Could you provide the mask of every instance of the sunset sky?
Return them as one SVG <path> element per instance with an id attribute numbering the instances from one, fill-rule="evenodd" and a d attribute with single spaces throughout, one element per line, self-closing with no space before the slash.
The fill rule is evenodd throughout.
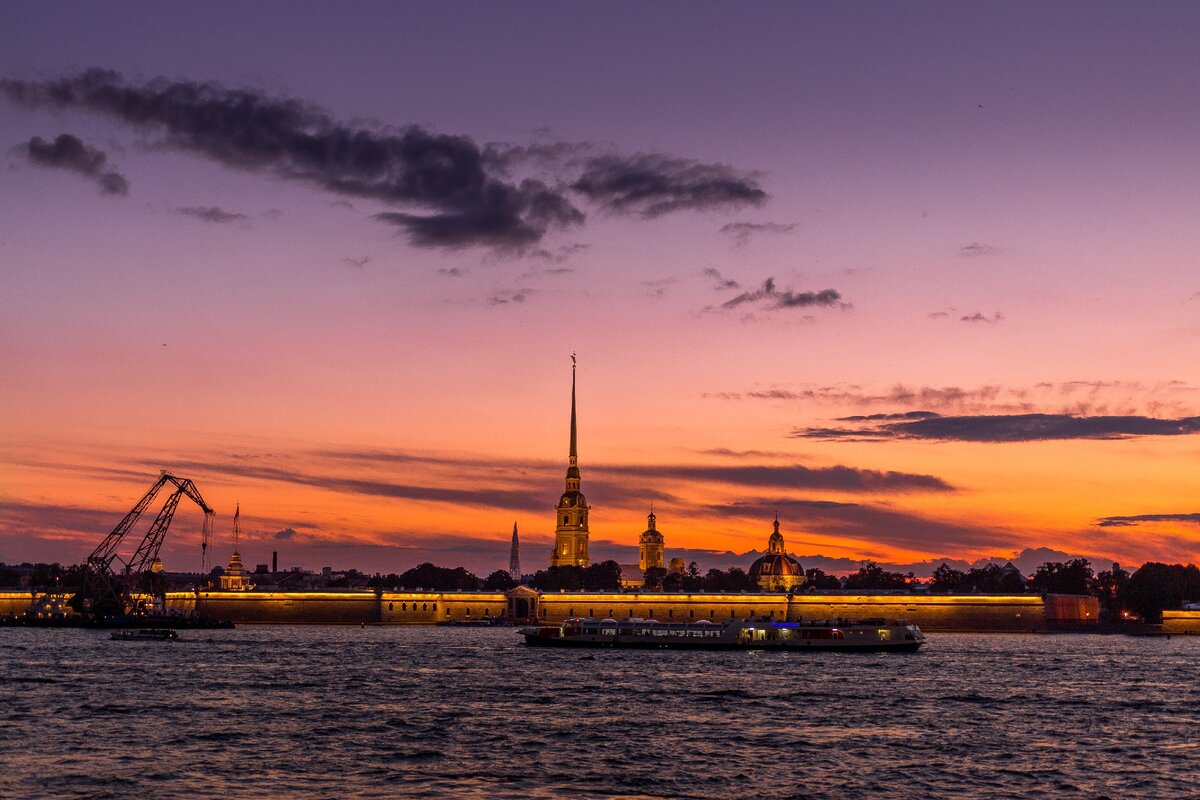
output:
<path id="1" fill-rule="evenodd" d="M 546 567 L 566 461 L 572 351 L 578 354 L 580 467 L 591 512 L 591 557 L 632 561 L 652 502 L 668 551 L 707 567 L 747 566 L 778 512 L 789 551 L 807 565 L 847 570 L 863 558 L 926 572 L 942 560 L 1082 555 L 1105 562 L 1197 561 L 1200 531 L 1200 5 L 1189 3 L 328 3 L 5 3 L 0 45 L 0 561 L 81 561 L 165 469 L 193 480 L 218 513 L 211 563 L 227 561 L 233 510 L 240 502 L 244 560 L 397 572 L 425 560 L 486 573 L 506 566 L 512 522 L 519 523 L 526 571 Z M 199 570 L 200 511 L 182 505 L 163 552 L 169 570 Z"/>

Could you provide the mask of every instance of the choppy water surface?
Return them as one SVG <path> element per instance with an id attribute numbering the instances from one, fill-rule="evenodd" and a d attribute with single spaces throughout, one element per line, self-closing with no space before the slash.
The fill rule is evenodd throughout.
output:
<path id="1" fill-rule="evenodd" d="M 180 642 L 113 642 L 105 632 L 0 629 L 0 796 L 17 798 L 338 797 L 924 797 L 1200 797 L 1200 639 L 1135 639 L 1095 636 L 935 635 L 922 653 L 870 655 L 545 650 L 524 647 L 512 629 L 245 627 L 232 631 L 181 631 Z"/>

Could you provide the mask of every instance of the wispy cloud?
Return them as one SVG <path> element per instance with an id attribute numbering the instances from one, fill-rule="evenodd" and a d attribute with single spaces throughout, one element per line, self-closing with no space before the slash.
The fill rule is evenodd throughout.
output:
<path id="1" fill-rule="evenodd" d="M 370 256 L 363 256 L 361 257 L 344 257 L 342 260 L 345 265 L 362 270 L 370 260 Z"/>
<path id="2" fill-rule="evenodd" d="M 739 282 L 731 278 L 725 278 L 717 269 L 709 267 L 703 270 L 702 275 L 709 278 L 713 281 L 713 289 L 717 291 L 736 290 L 741 288 Z"/>
<path id="3" fill-rule="evenodd" d="M 843 440 L 900 440 L 959 441 L 998 443 L 1078 439 L 1117 440 L 1151 436 L 1180 436 L 1200 433 L 1200 417 L 1163 419 L 1141 416 L 1108 416 L 1086 417 L 1067 414 L 1039 414 L 948 416 L 919 412 L 919 418 L 901 421 L 865 420 L 856 425 L 837 428 L 808 427 L 794 429 L 791 436 L 799 438 Z"/>
<path id="4" fill-rule="evenodd" d="M 1126 516 L 1110 516 L 1099 519 L 1094 523 L 1100 527 L 1135 527 L 1143 523 L 1160 523 L 1164 522 L 1187 523 L 1200 525 L 1200 512 L 1193 513 L 1171 513 L 1145 514 Z"/>
<path id="5" fill-rule="evenodd" d="M 965 315 L 960 318 L 960 322 L 972 323 L 996 324 L 1004 319 L 1003 314 L 998 311 L 990 315 L 986 315 L 978 311 L 970 315 Z"/>
<path id="6" fill-rule="evenodd" d="M 778 289 L 773 278 L 768 277 L 758 289 L 745 292 L 723 303 L 721 308 L 730 309 L 745 305 L 756 305 L 766 310 L 774 310 L 815 307 L 836 307 L 847 308 L 848 304 L 844 303 L 839 292 L 832 289 L 799 292 L 788 289 L 782 290 Z"/>
<path id="7" fill-rule="evenodd" d="M 637 214 L 647 219 L 682 210 L 701 210 L 763 204 L 768 196 L 750 175 L 740 173 L 725 164 L 710 164 L 659 154 L 642 154 L 633 156 L 603 155 L 588 160 L 582 174 L 571 187 L 611 212 Z"/>
<path id="8" fill-rule="evenodd" d="M 499 291 L 491 295 L 487 301 L 490 305 L 497 305 L 520 304 L 525 302 L 534 290 L 527 288 L 522 289 L 508 290 Z"/>
<path id="9" fill-rule="evenodd" d="M 35 136 L 22 146 L 30 162 L 38 166 L 60 169 L 75 173 L 95 183 L 104 195 L 123 196 L 128 195 L 129 183 L 126 177 L 108 165 L 107 154 L 97 148 L 86 144 L 76 136 L 64 133 L 51 142 Z"/>
<path id="10" fill-rule="evenodd" d="M 768 222 L 764 223 L 732 222 L 721 227 L 718 233 L 729 237 L 734 247 L 741 247 L 747 244 L 751 237 L 763 234 L 786 234 L 798 228 L 798 224 L 785 224 Z"/>
<path id="11" fill-rule="evenodd" d="M 245 214 L 238 212 L 230 212 L 216 206 L 189 206 L 185 207 L 175 207 L 171 209 L 172 213 L 197 219 L 206 223 L 217 224 L 225 224 L 248 221 L 249 217 Z"/>
<path id="12" fill-rule="evenodd" d="M 958 256 L 970 258 L 988 256 L 997 254 L 1002 251 L 1000 247 L 977 241 L 961 246 L 958 251 Z"/>

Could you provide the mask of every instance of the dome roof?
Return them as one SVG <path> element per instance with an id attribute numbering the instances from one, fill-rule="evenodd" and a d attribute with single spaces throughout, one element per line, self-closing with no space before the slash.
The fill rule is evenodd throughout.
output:
<path id="1" fill-rule="evenodd" d="M 655 529 L 648 529 L 640 535 L 640 542 L 644 544 L 654 543 L 658 544 L 662 544 L 664 541 L 663 535 Z"/>
<path id="2" fill-rule="evenodd" d="M 797 560 L 786 554 L 770 553 L 754 561 L 750 568 L 749 573 L 752 578 L 757 579 L 761 577 L 783 577 L 800 576 L 804 574 L 801 565 Z"/>

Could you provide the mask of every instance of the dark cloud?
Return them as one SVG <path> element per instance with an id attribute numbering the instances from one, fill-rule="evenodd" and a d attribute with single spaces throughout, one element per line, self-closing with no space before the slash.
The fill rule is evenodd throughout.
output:
<path id="1" fill-rule="evenodd" d="M 792 454 L 774 451 L 750 450 L 735 450 L 727 448 L 709 448 L 697 452 L 706 455 L 739 459 L 756 458 L 783 458 L 792 457 Z"/>
<path id="2" fill-rule="evenodd" d="M 497 292 L 490 296 L 487 302 L 492 305 L 498 305 L 517 304 L 524 303 L 534 290 L 526 288 L 527 289 L 508 290 Z"/>
<path id="3" fill-rule="evenodd" d="M 842 422 L 869 422 L 922 419 L 933 418 L 939 416 L 935 413 L 926 411 L 910 411 L 912 412 L 890 413 L 885 413 L 865 415 L 855 415 L 838 418 L 837 421 Z"/>
<path id="4" fill-rule="evenodd" d="M 469 137 L 435 133 L 415 125 L 399 128 L 368 127 L 339 122 L 318 106 L 296 99 L 272 97 L 252 90 L 228 89 L 214 82 L 155 80 L 138 85 L 109 70 L 91 69 L 76 75 L 52 81 L 0 80 L 0 90 L 12 103 L 35 108 L 76 108 L 110 116 L 138 129 L 160 135 L 159 146 L 195 153 L 234 169 L 262 172 L 320 187 L 339 196 L 380 201 L 401 209 L 374 214 L 374 219 L 397 227 L 415 246 L 452 249 L 481 245 L 499 252 L 528 253 L 550 232 L 584 223 L 585 215 L 572 201 L 572 190 L 612 211 L 655 217 L 673 211 L 761 204 L 767 197 L 752 178 L 726 166 L 661 155 L 573 157 L 592 146 L 555 142 L 518 148 L 499 145 L 482 147 Z M 511 166 L 531 162 L 552 166 L 557 173 L 546 180 L 509 177 Z"/>
<path id="5" fill-rule="evenodd" d="M 964 257 L 976 257 L 992 255 L 1001 252 L 1001 248 L 988 244 L 980 242 L 973 242 L 959 248 L 958 255 Z"/>
<path id="6" fill-rule="evenodd" d="M 953 491 L 953 487 L 941 479 L 931 475 L 861 469 L 842 465 L 827 467 L 807 467 L 799 465 L 667 465 L 646 466 L 600 465 L 595 468 L 607 474 L 643 480 L 658 478 L 673 483 L 680 481 L 715 482 L 751 488 L 814 489 L 853 493 L 875 493 L 942 492 Z"/>
<path id="7" fill-rule="evenodd" d="M 1004 319 L 1002 312 L 996 312 L 990 315 L 986 315 L 978 311 L 970 315 L 965 315 L 960 318 L 960 322 L 971 323 L 976 323 L 995 324 Z"/>
<path id="8" fill-rule="evenodd" d="M 1191 523 L 1200 525 L 1200 512 L 1196 513 L 1154 514 L 1147 514 L 1127 516 L 1111 516 L 1097 520 L 1095 524 L 1100 527 L 1134 527 L 1142 523 L 1169 522 Z"/>
<path id="9" fill-rule="evenodd" d="M 466 274 L 466 271 L 458 267 L 453 267 L 451 268 L 440 268 L 437 270 L 437 274 L 447 277 L 461 277 Z"/>
<path id="10" fill-rule="evenodd" d="M 711 278 L 714 282 L 713 288 L 715 291 L 734 290 L 741 288 L 739 282 L 733 279 L 726 279 L 716 268 L 707 268 L 701 273 L 706 277 Z"/>
<path id="11" fill-rule="evenodd" d="M 778 387 L 740 392 L 705 393 L 703 397 L 727 400 L 778 400 L 850 406 L 854 407 L 901 406 L 955 414 L 1063 413 L 1085 416 L 1133 415 L 1145 413 L 1151 416 L 1191 416 L 1198 390 L 1178 380 L 1149 384 L 1113 381 L 1068 381 L 1057 383 L 1043 382 L 1027 386 L 982 385 L 977 387 L 896 385 L 886 391 L 872 391 L 858 385 L 802 386 L 795 388 Z"/>
<path id="12" fill-rule="evenodd" d="M 844 537 L 918 551 L 927 551 L 934 547 L 970 549 L 1013 546 L 1010 532 L 988 528 L 945 522 L 909 512 L 868 504 L 768 497 L 704 506 L 705 511 L 717 516 L 742 519 L 758 517 L 767 520 L 777 511 L 780 516 L 782 531 L 790 553 L 800 552 L 802 533 L 791 531 L 798 528 L 809 534 Z"/>
<path id="13" fill-rule="evenodd" d="M 759 234 L 783 234 L 788 233 L 797 228 L 797 224 L 733 222 L 724 225 L 719 230 L 720 234 L 728 236 L 736 247 L 744 246 L 752 236 Z"/>
<path id="14" fill-rule="evenodd" d="M 343 263 L 347 265 L 361 270 L 370 260 L 370 256 L 363 256 L 361 257 L 346 257 L 342 259 Z"/>
<path id="15" fill-rule="evenodd" d="M 571 257 L 590 248 L 590 245 L 578 243 L 567 245 L 563 245 L 553 249 L 543 248 L 539 248 L 532 251 L 527 254 L 532 258 L 539 259 L 553 263 L 561 263 L 567 260 Z"/>
<path id="16" fill-rule="evenodd" d="M 162 133 L 165 146 L 200 154 L 234 169 L 269 172 L 282 178 L 310 183 L 340 195 L 372 199 L 421 209 L 425 213 L 387 212 L 375 217 L 399 227 L 415 245 L 452 248 L 481 245 L 497 248 L 522 248 L 539 241 L 549 228 L 581 223 L 583 216 L 562 193 L 536 180 L 508 181 L 489 173 L 479 146 L 467 137 L 435 134 L 414 125 L 397 131 L 350 126 L 333 120 L 325 111 L 298 100 L 273 98 L 254 91 L 227 89 L 217 83 L 157 80 L 143 85 L 130 84 L 114 71 L 91 69 L 77 76 L 42 82 L 2 80 L 0 88 L 12 102 L 33 107 L 79 108 L 110 115 L 137 128 Z"/>
<path id="17" fill-rule="evenodd" d="M 989 442 L 993 443 L 1080 439 L 1119 440 L 1138 437 L 1188 435 L 1200 433 L 1200 417 L 1165 419 L 1142 416 L 1080 416 L 1069 414 L 1038 414 L 947 416 L 918 412 L 921 418 L 905 421 L 865 424 L 852 428 L 796 428 L 791 435 L 798 438 L 956 441 Z"/>
<path id="18" fill-rule="evenodd" d="M 941 319 L 950 317 L 951 312 L 947 311 L 928 312 L 927 317 L 930 319 Z"/>
<path id="19" fill-rule="evenodd" d="M 290 527 L 276 532 L 272 535 L 272 539 L 285 541 L 290 540 L 297 536 L 297 531 L 293 528 Z"/>
<path id="20" fill-rule="evenodd" d="M 35 135 L 23 147 L 31 162 L 39 166 L 62 169 L 78 174 L 97 184 L 103 194 L 123 196 L 128 194 L 129 184 L 125 176 L 108 167 L 107 156 L 104 152 L 83 142 L 72 134 L 59 134 L 53 142 L 48 142 Z"/>
<path id="21" fill-rule="evenodd" d="M 724 164 L 707 164 L 660 154 L 642 154 L 633 156 L 605 155 L 586 160 L 584 173 L 572 184 L 572 188 L 608 210 L 621 213 L 634 213 L 650 219 L 678 210 L 699 210 L 762 204 L 768 197 L 751 176 L 741 174 Z"/>
<path id="22" fill-rule="evenodd" d="M 840 293 L 832 289 L 827 289 L 816 292 L 795 292 L 791 290 L 778 291 L 773 278 L 768 277 L 759 289 L 743 293 L 723 303 L 722 307 L 728 309 L 734 308 L 748 303 L 752 304 L 759 303 L 768 310 L 775 310 L 816 306 L 843 306 Z"/>
<path id="23" fill-rule="evenodd" d="M 223 224 L 246 221 L 249 217 L 245 214 L 236 212 L 230 212 L 215 206 L 191 206 L 189 207 L 177 207 L 172 209 L 173 213 L 198 219 L 206 223 Z"/>

